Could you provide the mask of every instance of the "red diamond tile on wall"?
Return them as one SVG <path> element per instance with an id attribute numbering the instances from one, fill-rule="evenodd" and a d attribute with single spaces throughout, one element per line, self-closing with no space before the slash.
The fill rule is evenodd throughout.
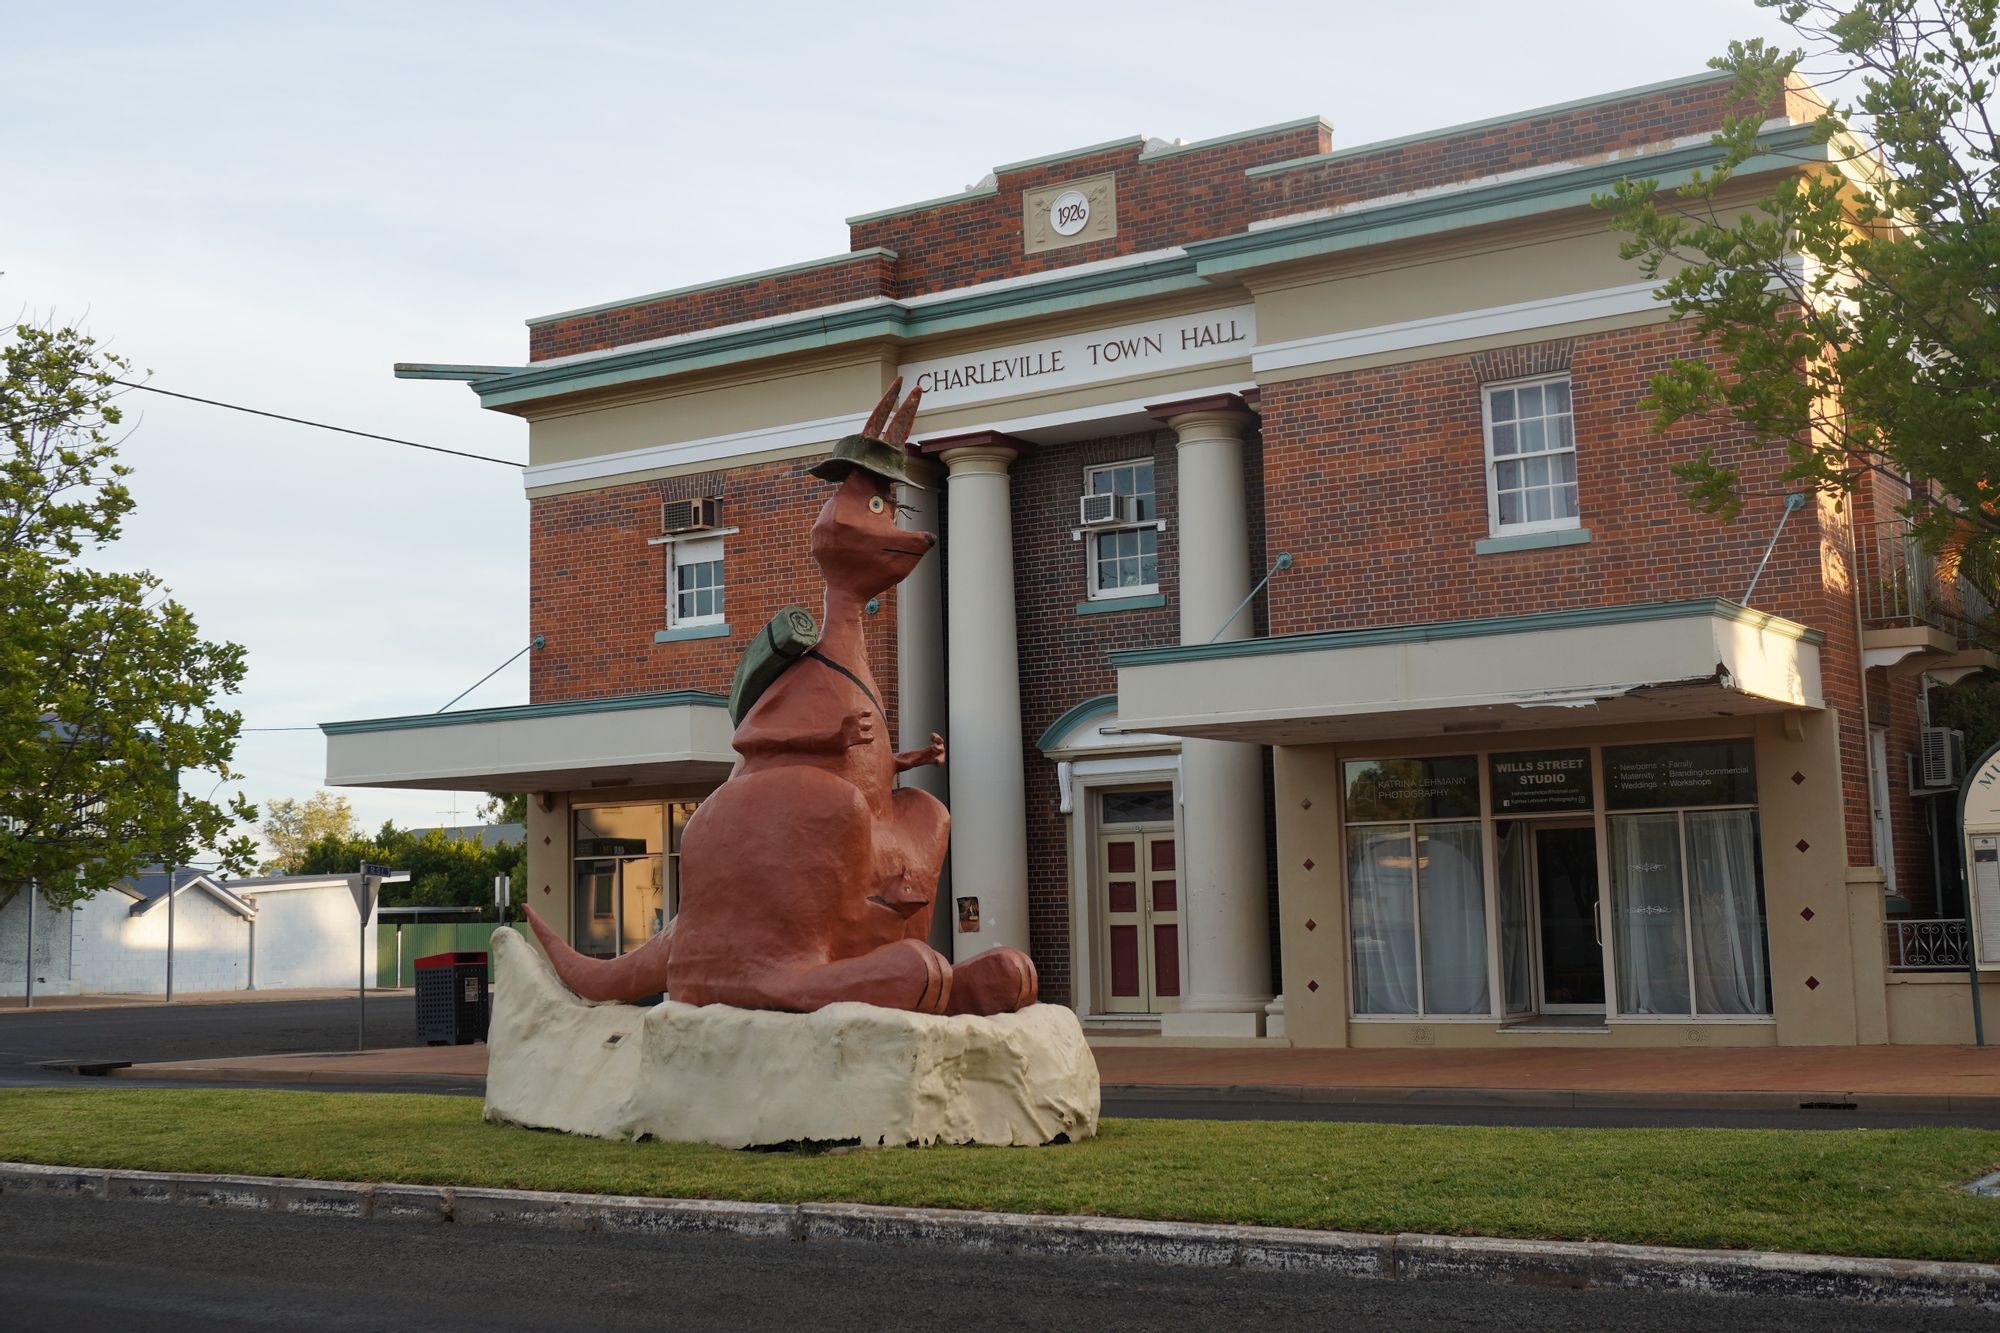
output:
<path id="1" fill-rule="evenodd" d="M 545 834 L 544 841 L 544 845 L 549 845 L 552 840 L 551 836 Z"/>
<path id="2" fill-rule="evenodd" d="M 1304 924 L 1306 930 L 1311 931 L 1316 930 L 1316 921 L 1309 918 Z"/>
<path id="3" fill-rule="evenodd" d="M 1804 773 L 1795 771 L 1791 778 L 1795 785 L 1802 785 L 1806 779 Z"/>
<path id="4" fill-rule="evenodd" d="M 1309 796 L 1300 800 L 1300 808 L 1303 810 L 1310 810 L 1313 803 Z"/>
<path id="5" fill-rule="evenodd" d="M 1316 992 L 1319 988 L 1319 983 L 1315 980 L 1310 980 L 1307 984 L 1307 989 L 1311 992 Z"/>
<path id="6" fill-rule="evenodd" d="M 1800 914 L 1803 920 L 1810 922 L 1815 916 L 1813 909 L 1807 907 L 1802 909 Z"/>
<path id="7" fill-rule="evenodd" d="M 543 890 L 546 895 L 552 893 L 552 886 L 545 884 Z"/>
<path id="8" fill-rule="evenodd" d="M 1795 845 L 1798 851 L 1802 854 L 1809 850 L 1810 845 L 1806 840 L 1802 838 Z"/>
<path id="9" fill-rule="evenodd" d="M 1303 868 L 1308 871 L 1314 870 L 1315 862 L 1309 858 L 1303 862 Z"/>
<path id="10" fill-rule="evenodd" d="M 1820 984 L 1815 976 L 1810 976 L 1806 979 L 1805 984 L 1809 990 L 1816 990 Z"/>

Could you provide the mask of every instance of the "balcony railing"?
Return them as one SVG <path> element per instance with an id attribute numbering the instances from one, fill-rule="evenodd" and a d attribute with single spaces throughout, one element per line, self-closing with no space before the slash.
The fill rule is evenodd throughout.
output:
<path id="1" fill-rule="evenodd" d="M 1963 970 L 1969 963 L 1969 923 L 1962 919 L 1893 919 L 1887 922 L 1888 967 L 1894 971 L 1926 971 Z"/>
<path id="2" fill-rule="evenodd" d="M 1928 625 L 1943 629 L 1961 641 L 1969 640 L 1991 615 L 1994 608 L 1981 591 L 1954 571 L 1948 572 L 1912 533 L 1908 519 L 1900 517 L 1855 525 L 1855 546 L 1864 624 L 1870 628 Z"/>

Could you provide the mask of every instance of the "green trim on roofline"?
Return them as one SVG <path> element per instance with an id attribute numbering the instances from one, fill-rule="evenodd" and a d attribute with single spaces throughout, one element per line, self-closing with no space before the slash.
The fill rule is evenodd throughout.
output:
<path id="1" fill-rule="evenodd" d="M 1389 148 L 1447 138 L 1460 134 L 1588 107 L 1606 105 L 1633 97 L 1735 77 L 1727 71 L 1706 71 L 1701 73 L 1480 119 L 1449 126 L 1332 150 L 1326 153 L 1247 168 L 1245 175 L 1254 176 L 1282 172 L 1313 164 L 1353 157 Z"/>
<path id="2" fill-rule="evenodd" d="M 694 336 L 665 344 L 552 365 L 532 365 L 506 377 L 473 384 L 483 406 L 493 408 L 757 358 L 832 347 L 872 339 L 932 336 L 997 322 L 1064 313 L 1080 308 L 1204 288 L 1191 257 L 1168 258 L 912 306 L 890 300 L 712 336 Z"/>
<path id="3" fill-rule="evenodd" d="M 411 380 L 431 380 L 471 382 L 516 374 L 526 368 L 519 366 L 469 365 L 445 363 L 413 363 L 397 362 L 393 368 L 395 378 Z"/>
<path id="4" fill-rule="evenodd" d="M 1366 246 L 1585 206 L 1618 179 L 1635 176 L 1657 177 L 1665 190 L 1714 162 L 1715 147 L 1702 144 L 1474 187 L 1323 217 L 1312 217 L 1184 246 L 1187 253 L 1150 262 L 910 304 L 888 299 L 862 306 L 801 315 L 730 332 L 688 335 L 648 347 L 526 367 L 518 372 L 473 382 L 483 407 L 495 409 L 725 365 L 882 339 L 913 339 L 1231 283 L 1245 270 L 1323 256 Z M 1737 169 L 1741 177 L 1827 160 L 1828 146 L 1811 142 L 1812 127 L 1797 125 L 1760 136 L 1761 154 Z"/>
<path id="5" fill-rule="evenodd" d="M 1046 752 L 1079 724 L 1095 716 L 1117 713 L 1118 697 L 1114 694 L 1106 694 L 1084 700 L 1068 709 L 1047 728 L 1037 743 L 1037 749 Z"/>
<path id="6" fill-rule="evenodd" d="M 676 691 L 648 694 L 467 710 L 454 713 L 439 713 L 319 724 L 322 733 L 329 736 L 436 727 L 469 725 L 654 708 L 686 706 L 727 708 L 727 700 L 722 696 L 701 691 Z"/>
<path id="7" fill-rule="evenodd" d="M 1314 125 L 1323 126 L 1331 133 L 1334 126 L 1322 116 L 1317 115 L 1180 144 L 1171 144 L 1163 148 L 1142 150 L 1139 161 L 1152 161 L 1172 156 L 1218 147 Z"/>
<path id="8" fill-rule="evenodd" d="M 1418 624 L 1316 632 L 1215 643 L 1114 651 L 1107 655 L 1114 668 L 1174 664 L 1191 661 L 1323 651 L 1408 643 L 1421 643 L 1581 628 L 1596 628 L 1646 622 L 1708 617 L 1746 624 L 1813 645 L 1824 644 L 1823 632 L 1719 598 L 1645 603 Z"/>
<path id="9" fill-rule="evenodd" d="M 809 271 L 868 256 L 885 257 L 892 260 L 899 256 L 896 251 L 882 247 L 867 247 L 862 249 L 752 272 L 733 275 L 639 296 L 604 302 L 547 315 L 527 318 L 524 323 L 531 327 L 579 316 L 638 305 L 788 274 Z"/>
<path id="10" fill-rule="evenodd" d="M 996 177 L 1032 168 L 1136 145 L 1143 150 L 1148 138 L 1141 133 L 1071 149 L 1059 151 L 996 166 L 991 170 Z"/>
<path id="11" fill-rule="evenodd" d="M 1372 207 L 1361 201 L 1349 211 L 1268 226 L 1230 236 L 1186 244 L 1203 278 L 1219 279 L 1252 268 L 1321 256 L 1361 247 L 1586 205 L 1622 178 L 1655 178 L 1663 190 L 1674 188 L 1714 163 L 1717 149 L 1704 143 L 1629 158 L 1525 176 L 1470 188 L 1448 188 L 1427 196 Z M 1813 142 L 1813 127 L 1804 124 L 1770 132 L 1758 137 L 1759 154 L 1736 169 L 1739 179 L 1828 160 L 1829 146 Z"/>
<path id="12" fill-rule="evenodd" d="M 999 193 L 997 185 L 977 186 L 955 193 L 850 216 L 844 219 L 845 224 L 851 226 L 907 213 L 918 212 L 976 199 L 995 196 Z"/>

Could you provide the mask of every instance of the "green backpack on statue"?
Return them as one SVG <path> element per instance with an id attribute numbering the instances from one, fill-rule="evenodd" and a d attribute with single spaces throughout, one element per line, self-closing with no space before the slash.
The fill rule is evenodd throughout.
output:
<path id="1" fill-rule="evenodd" d="M 820 637 L 818 624 L 806 607 L 795 605 L 782 609 L 746 647 L 735 671 L 729 701 L 729 711 L 733 724 L 739 724 L 773 682 L 791 665 L 816 645 Z"/>

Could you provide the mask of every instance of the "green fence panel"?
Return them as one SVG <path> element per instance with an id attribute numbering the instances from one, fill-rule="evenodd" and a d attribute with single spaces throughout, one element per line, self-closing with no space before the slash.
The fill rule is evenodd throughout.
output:
<path id="1" fill-rule="evenodd" d="M 491 936 L 496 927 L 493 922 L 403 922 L 379 924 L 377 984 L 381 987 L 413 987 L 415 983 L 415 960 L 438 953 L 457 952 L 483 952 L 489 954 L 488 981 L 492 977 Z"/>

